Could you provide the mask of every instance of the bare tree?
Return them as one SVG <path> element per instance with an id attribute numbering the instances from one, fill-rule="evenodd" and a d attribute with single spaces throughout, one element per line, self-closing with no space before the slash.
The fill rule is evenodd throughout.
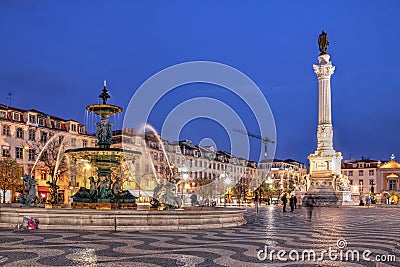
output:
<path id="1" fill-rule="evenodd" d="M 64 136 L 60 135 L 57 137 L 53 138 L 50 132 L 50 140 L 30 141 L 27 145 L 31 153 L 35 154 L 35 159 L 40 158 L 36 167 L 49 175 L 49 179 L 47 182 L 50 188 L 50 201 L 52 204 L 56 204 L 59 202 L 57 194 L 58 184 L 60 179 L 63 180 L 69 179 L 68 171 L 68 167 L 67 160 L 63 153 L 68 147 L 69 143 L 65 140 L 64 141 Z"/>
<path id="2" fill-rule="evenodd" d="M 204 178 L 198 178 L 194 179 L 196 186 L 195 192 L 201 196 L 203 198 L 208 198 L 213 197 L 214 190 L 215 181 L 210 179 Z"/>
<path id="3" fill-rule="evenodd" d="M 59 138 L 55 138 L 51 139 L 47 143 L 41 142 L 43 141 L 37 142 L 34 141 L 27 144 L 30 150 L 32 150 L 35 156 L 35 158 L 39 157 L 39 168 L 41 167 L 47 173 L 51 176 L 51 182 L 57 182 L 59 177 L 61 177 L 68 172 L 68 165 L 66 161 L 66 157 L 63 156 L 63 152 L 68 146 L 68 142 L 64 140 L 63 136 L 59 136 Z M 57 167 L 57 176 L 55 172 Z M 44 148 L 45 143 L 48 145 Z M 59 162 L 57 166 L 57 159 Z"/>
<path id="4" fill-rule="evenodd" d="M 2 192 L 3 204 L 5 201 L 6 191 L 10 190 L 15 192 L 15 191 L 23 189 L 22 188 L 22 182 L 21 178 L 22 174 L 22 168 L 14 159 L 8 158 L 2 158 L 0 161 L 0 188 Z"/>

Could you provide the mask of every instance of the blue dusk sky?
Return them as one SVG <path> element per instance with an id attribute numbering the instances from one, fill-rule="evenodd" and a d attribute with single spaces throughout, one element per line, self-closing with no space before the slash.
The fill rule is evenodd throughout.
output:
<path id="1" fill-rule="evenodd" d="M 367 1 L 237 1 L 231 0 L 169 1 L 23 1 L 1 0 L 0 8 L 0 103 L 9 105 L 8 92 L 12 93 L 11 106 L 24 109 L 36 109 L 52 115 L 85 123 L 85 106 L 97 102 L 105 78 L 111 95 L 110 103 L 126 108 L 131 98 L 143 82 L 161 70 L 176 64 L 191 61 L 211 61 L 226 64 L 243 72 L 258 85 L 268 102 L 275 119 L 277 139 L 276 158 L 291 158 L 308 163 L 307 156 L 316 150 L 317 108 L 317 78 L 311 65 L 316 64 L 319 53 L 317 39 L 323 29 L 328 33 L 330 43 L 328 51 L 336 68 L 331 80 L 334 135 L 334 148 L 342 152 L 345 159 L 364 156 L 387 161 L 392 153 L 400 155 L 400 55 L 398 51 L 400 36 L 400 1 L 393 0 Z M 218 99 L 231 107 L 244 119 L 247 131 L 260 133 L 249 114 L 249 109 L 237 98 L 222 88 L 208 84 L 185 84 L 156 103 L 151 123 L 159 130 L 169 111 L 184 100 L 204 96 Z M 230 131 L 235 125 L 224 125 L 216 120 L 196 119 L 182 126 L 179 139 L 192 139 L 195 144 L 206 138 L 212 139 L 220 150 L 229 150 L 229 135 L 238 134 Z M 123 114 L 114 119 L 115 128 L 122 127 Z M 260 147 L 259 139 L 250 138 L 251 146 Z M 250 159 L 258 160 L 255 152 L 251 152 Z M 87 128 L 93 131 L 93 125 Z"/>

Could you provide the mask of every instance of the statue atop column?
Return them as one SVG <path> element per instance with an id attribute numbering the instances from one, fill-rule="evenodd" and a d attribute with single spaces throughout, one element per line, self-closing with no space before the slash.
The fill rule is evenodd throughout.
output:
<path id="1" fill-rule="evenodd" d="M 327 53 L 326 51 L 328 47 L 329 43 L 328 38 L 328 36 L 326 32 L 322 31 L 323 32 L 319 35 L 318 39 L 319 49 L 321 53 L 322 54 Z"/>

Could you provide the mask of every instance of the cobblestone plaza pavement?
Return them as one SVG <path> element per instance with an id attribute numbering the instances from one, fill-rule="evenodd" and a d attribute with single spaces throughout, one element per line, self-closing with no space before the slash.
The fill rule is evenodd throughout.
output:
<path id="1" fill-rule="evenodd" d="M 306 208 L 284 213 L 280 207 L 261 207 L 257 215 L 254 208 L 248 208 L 246 215 L 247 225 L 235 228 L 210 230 L 147 232 L 70 232 L 64 231 L 0 229 L 0 266 L 396 266 L 400 266 L 399 227 L 400 209 L 392 208 L 314 208 L 312 221 L 308 221 Z M 317 258 L 321 256 L 321 251 L 330 249 L 338 251 L 330 255 L 338 259 L 330 259 L 328 253 L 323 255 L 324 261 L 309 261 L 301 256 L 304 251 L 313 249 Z M 378 255 L 393 255 L 397 258 L 395 262 L 378 263 L 374 258 Z M 351 261 L 350 255 L 347 262 L 344 256 L 348 250 L 360 252 L 360 261 Z M 278 250 L 285 250 L 286 254 L 280 257 L 289 261 L 280 261 L 277 257 Z M 363 260 L 362 253 L 367 250 L 372 251 L 368 257 L 371 261 Z M 296 260 L 296 254 L 290 250 L 295 250 L 300 254 L 298 262 L 290 259 L 289 255 Z M 272 250 L 272 262 L 269 257 L 264 258 L 266 246 L 269 254 Z M 343 260 L 339 261 L 341 250 Z"/>

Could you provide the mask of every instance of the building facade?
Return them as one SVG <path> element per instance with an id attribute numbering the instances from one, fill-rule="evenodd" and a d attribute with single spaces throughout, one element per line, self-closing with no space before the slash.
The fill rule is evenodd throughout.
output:
<path id="1" fill-rule="evenodd" d="M 158 134 L 151 132 L 147 132 L 144 134 L 138 134 L 132 129 L 125 129 L 114 132 L 112 147 L 122 147 L 133 150 L 137 150 L 142 153 L 142 157 L 130 168 L 134 181 L 125 183 L 125 189 L 132 190 L 136 196 L 140 196 L 142 201 L 146 201 L 152 197 L 152 191 L 157 184 L 174 179 L 179 179 L 177 191 L 178 195 L 182 195 L 186 203 L 189 201 L 189 195 L 195 193 L 199 195 L 201 199 L 215 199 L 218 201 L 238 202 L 240 198 L 242 202 L 251 194 L 250 181 L 254 181 L 258 177 L 257 167 L 256 163 L 233 155 L 224 151 L 217 151 L 213 146 L 200 146 L 192 144 L 191 140 L 173 141 L 163 140 Z"/>
<path id="2" fill-rule="evenodd" d="M 53 174 L 54 169 L 48 166 L 55 166 L 59 149 L 85 147 L 94 147 L 96 143 L 95 137 L 87 133 L 85 126 L 74 120 L 67 120 L 38 111 L 33 109 L 29 110 L 25 110 L 0 104 L 0 141 L 1 157 L 10 157 L 16 160 L 22 166 L 24 174 L 32 174 L 38 182 L 38 188 L 39 196 L 45 201 L 49 192 L 47 183 Z M 74 189 L 80 186 L 76 180 L 74 175 L 70 174 L 67 166 L 60 166 L 58 174 L 60 176 L 59 181 L 59 197 L 64 203 L 68 203 L 68 198 Z M 43 153 L 56 155 L 52 160 L 55 162 L 47 162 L 39 161 L 37 158 L 43 156 Z M 10 195 L 8 201 L 14 201 L 15 197 Z"/>
<path id="3" fill-rule="evenodd" d="M 372 160 L 368 158 L 363 158 L 360 160 L 347 160 L 342 163 L 342 173 L 348 176 L 350 182 L 353 187 L 353 190 L 359 190 L 361 196 L 363 201 L 368 196 L 374 196 L 378 203 L 394 204 L 398 204 L 398 200 L 400 193 L 400 163 L 396 161 L 393 154 L 390 161 Z"/>
<path id="4" fill-rule="evenodd" d="M 258 171 L 261 177 L 264 177 L 264 189 L 266 189 L 268 196 L 274 198 L 275 201 L 277 201 L 282 193 L 290 193 L 301 188 L 302 192 L 307 190 L 306 186 L 307 186 L 306 178 L 307 172 L 307 166 L 303 163 L 290 159 L 283 160 L 277 159 L 273 160 L 262 160 L 258 165 Z M 261 196 L 265 196 L 265 194 Z"/>

